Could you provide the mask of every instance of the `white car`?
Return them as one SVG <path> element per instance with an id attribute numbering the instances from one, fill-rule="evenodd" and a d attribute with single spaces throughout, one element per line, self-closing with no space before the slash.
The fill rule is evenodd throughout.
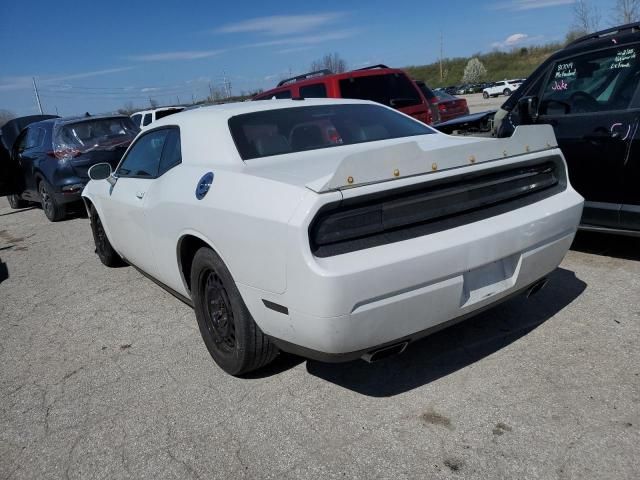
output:
<path id="1" fill-rule="evenodd" d="M 141 129 L 146 127 L 158 120 L 165 117 L 185 110 L 185 107 L 179 106 L 172 106 L 170 107 L 162 107 L 136 112 L 130 115 L 131 118 L 135 125 Z"/>
<path id="2" fill-rule="evenodd" d="M 512 138 L 500 140 L 447 136 L 393 109 L 372 102 L 356 100 L 303 99 L 229 104 L 191 110 L 163 119 L 137 136 L 114 173 L 107 163 L 91 167 L 91 180 L 82 193 L 91 221 L 98 256 L 107 267 L 126 261 L 194 308 L 201 333 L 214 360 L 228 373 L 236 375 L 258 368 L 272 360 L 279 349 L 328 362 L 362 358 L 373 360 L 402 351 L 408 343 L 517 293 L 541 287 L 544 277 L 559 265 L 573 240 L 584 203 L 568 182 L 565 163 L 550 126 L 518 127 Z"/>
<path id="3" fill-rule="evenodd" d="M 496 82 L 490 87 L 483 89 L 483 97 L 486 99 L 490 97 L 496 97 L 500 95 L 510 96 L 522 83 L 522 80 L 505 80 Z"/>

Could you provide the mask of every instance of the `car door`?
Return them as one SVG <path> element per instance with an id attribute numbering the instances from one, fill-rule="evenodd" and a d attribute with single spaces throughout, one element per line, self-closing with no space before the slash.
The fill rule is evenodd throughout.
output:
<path id="1" fill-rule="evenodd" d="M 0 197 L 15 194 L 21 193 L 19 172 L 16 165 L 12 159 L 10 151 L 5 146 L 2 140 L 2 136 L 0 134 Z"/>
<path id="2" fill-rule="evenodd" d="M 110 197 L 103 205 L 104 216 L 112 238 L 110 239 L 116 249 L 127 261 L 150 275 L 155 276 L 155 265 L 152 247 L 152 240 L 145 212 L 146 195 L 158 175 L 160 161 L 166 137 L 168 133 L 168 129 L 154 129 L 139 137 L 126 154 L 116 170 L 115 175 L 117 180 L 110 193 Z"/>
<path id="3" fill-rule="evenodd" d="M 631 149 L 640 114 L 636 97 L 640 68 L 640 63 L 636 57 L 636 46 L 613 47 L 562 58 L 552 65 L 541 92 L 537 122 L 551 124 L 554 128 L 558 143 L 566 158 L 571 182 L 575 189 L 586 198 L 582 224 L 615 228 L 619 227 L 619 213 L 623 199 L 624 166 Z"/>
<path id="4" fill-rule="evenodd" d="M 34 174 L 35 165 L 41 152 L 44 135 L 44 130 L 40 127 L 34 125 L 26 128 L 17 139 L 14 146 L 13 159 L 16 164 L 24 183 L 24 198 L 36 201 L 38 201 L 36 180 Z"/>

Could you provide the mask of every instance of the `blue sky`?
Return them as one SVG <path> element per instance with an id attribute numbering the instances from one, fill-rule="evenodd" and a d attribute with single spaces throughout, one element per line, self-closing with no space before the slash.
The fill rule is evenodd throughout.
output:
<path id="1" fill-rule="evenodd" d="M 0 41 L 3 46 L 0 70 L 0 107 L 21 115 L 36 113 L 31 77 L 36 76 L 45 113 L 69 114 L 112 111 L 128 102 L 148 108 L 150 96 L 162 105 L 205 98 L 211 88 L 220 88 L 226 75 L 234 94 L 259 88 L 268 89 L 287 74 L 306 71 L 311 62 L 326 53 L 338 52 L 352 69 L 379 62 L 398 67 L 434 62 L 439 56 L 439 36 L 443 32 L 445 56 L 451 57 L 563 39 L 572 21 L 573 0 L 466 0 L 442 2 L 419 0 L 373 0 L 358 2 L 332 1 L 312 2 L 216 1 L 173 1 L 83 2 L 31 0 L 27 2 L 2 2 L 0 6 Z M 606 20 L 614 0 L 594 1 Z"/>

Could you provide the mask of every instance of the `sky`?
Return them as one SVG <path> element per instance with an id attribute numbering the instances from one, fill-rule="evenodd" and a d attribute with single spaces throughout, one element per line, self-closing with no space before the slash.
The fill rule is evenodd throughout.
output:
<path id="1" fill-rule="evenodd" d="M 32 80 L 36 79 L 44 113 L 68 115 L 114 111 L 128 104 L 147 109 L 152 98 L 161 105 L 184 103 L 205 98 L 212 89 L 222 89 L 226 79 L 233 94 L 274 87 L 279 79 L 308 71 L 310 63 L 327 53 L 338 52 L 351 69 L 381 63 L 396 67 L 426 64 L 438 60 L 442 33 L 444 57 L 468 56 L 476 53 L 563 40 L 573 21 L 573 0 L 451 0 L 447 2 L 426 0 L 390 0 L 301 2 L 229 1 L 147 1 L 107 2 L 51 0 L 12 1 L 0 0 L 0 107 L 19 115 L 38 114 Z M 596 0 L 602 17 L 601 28 L 607 28 L 614 0 Z"/>

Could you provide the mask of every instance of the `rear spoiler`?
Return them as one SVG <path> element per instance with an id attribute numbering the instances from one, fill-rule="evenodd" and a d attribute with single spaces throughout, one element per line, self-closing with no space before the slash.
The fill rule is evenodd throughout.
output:
<path id="1" fill-rule="evenodd" d="M 479 131 L 486 130 L 488 126 L 488 120 L 493 118 L 497 112 L 497 110 L 491 110 L 487 111 L 461 116 L 451 120 L 433 125 L 434 128 L 444 133 L 450 134 L 457 130 L 477 130 Z"/>
<path id="2" fill-rule="evenodd" d="M 499 139 L 465 137 L 466 142 L 456 145 L 424 150 L 417 141 L 408 142 L 356 153 L 345 157 L 338 165 L 334 174 L 327 178 L 307 184 L 307 187 L 319 193 L 393 180 L 412 176 L 438 172 L 443 170 L 502 159 L 557 148 L 557 142 L 552 125 L 529 125 L 516 127 L 512 137 Z"/>

